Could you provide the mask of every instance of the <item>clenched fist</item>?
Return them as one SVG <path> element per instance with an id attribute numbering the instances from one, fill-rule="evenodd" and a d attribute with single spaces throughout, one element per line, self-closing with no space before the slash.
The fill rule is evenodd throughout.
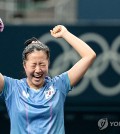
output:
<path id="1" fill-rule="evenodd" d="M 66 34 L 67 30 L 63 25 L 59 25 L 55 26 L 52 30 L 50 30 L 52 36 L 56 38 L 58 38 L 62 37 Z"/>

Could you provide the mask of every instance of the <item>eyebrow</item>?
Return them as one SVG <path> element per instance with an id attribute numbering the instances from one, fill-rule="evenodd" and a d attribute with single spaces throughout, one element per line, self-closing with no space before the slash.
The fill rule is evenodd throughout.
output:
<path id="1" fill-rule="evenodd" d="M 47 63 L 45 61 L 41 61 L 38 63 L 42 64 L 43 63 Z M 31 62 L 31 64 L 36 64 L 36 62 Z"/>

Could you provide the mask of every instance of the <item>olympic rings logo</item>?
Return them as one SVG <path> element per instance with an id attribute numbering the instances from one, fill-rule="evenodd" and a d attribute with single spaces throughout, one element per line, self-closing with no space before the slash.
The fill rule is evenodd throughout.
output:
<path id="1" fill-rule="evenodd" d="M 95 90 L 102 95 L 107 96 L 113 96 L 118 94 L 119 92 L 120 94 L 120 82 L 119 82 L 113 87 L 108 87 L 102 84 L 98 78 L 102 74 L 106 71 L 110 63 L 113 68 L 115 72 L 119 75 L 120 75 L 120 55 L 118 51 L 120 46 L 120 35 L 113 41 L 111 47 L 109 45 L 106 39 L 102 36 L 96 33 L 87 33 L 82 35 L 79 38 L 87 42 L 91 41 L 94 42 L 100 46 L 101 49 L 102 47 L 102 53 L 98 55 L 95 61 L 92 66 L 87 72 L 83 78 L 83 80 L 75 87 L 73 91 L 69 93 L 69 96 L 74 96 L 79 95 L 86 90 L 89 83 L 90 82 L 91 82 Z M 49 43 L 47 42 L 53 41 L 57 42 L 63 50 L 63 54 L 62 52 L 54 61 L 50 70 L 51 75 L 54 76 L 63 72 L 67 70 L 70 66 L 70 65 L 74 65 L 79 59 L 79 55 L 72 49 L 71 49 L 70 45 L 65 42 L 64 40 L 60 39 L 56 39 L 52 37 L 51 36 L 48 32 L 47 34 L 45 34 L 39 39 L 44 43 Z"/>

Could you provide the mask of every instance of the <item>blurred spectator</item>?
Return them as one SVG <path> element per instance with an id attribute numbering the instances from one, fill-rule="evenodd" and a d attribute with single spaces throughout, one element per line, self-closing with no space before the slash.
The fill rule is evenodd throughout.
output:
<path id="1" fill-rule="evenodd" d="M 12 16 L 15 18 L 24 18 L 25 16 L 24 9 L 25 11 L 27 0 L 16 0 L 17 6 L 16 4 L 17 8 L 16 6 L 17 10 L 16 13 Z"/>

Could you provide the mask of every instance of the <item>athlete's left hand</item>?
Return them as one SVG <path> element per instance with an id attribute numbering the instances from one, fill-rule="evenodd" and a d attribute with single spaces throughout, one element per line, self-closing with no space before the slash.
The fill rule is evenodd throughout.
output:
<path id="1" fill-rule="evenodd" d="M 59 38 L 64 36 L 67 31 L 67 29 L 62 25 L 58 25 L 56 26 L 51 30 L 50 31 L 52 36 L 56 38 Z"/>

